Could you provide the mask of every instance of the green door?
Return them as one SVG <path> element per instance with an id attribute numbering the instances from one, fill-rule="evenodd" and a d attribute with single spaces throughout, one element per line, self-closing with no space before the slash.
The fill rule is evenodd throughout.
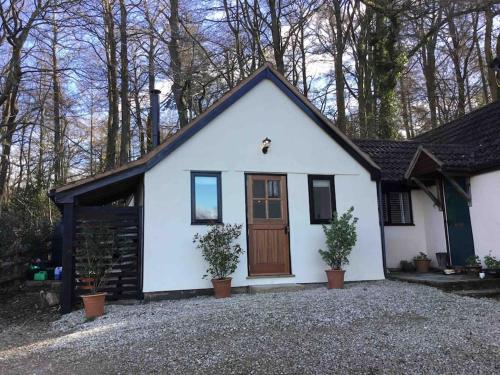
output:
<path id="1" fill-rule="evenodd" d="M 470 218 L 469 205 L 465 198 L 457 192 L 455 188 L 446 180 L 444 180 L 444 186 L 446 210 L 449 247 L 452 265 L 457 266 L 464 266 L 466 260 L 469 256 L 474 255 L 474 245 Z M 465 191 L 466 189 L 466 181 L 464 177 L 456 177 L 455 179 Z"/>

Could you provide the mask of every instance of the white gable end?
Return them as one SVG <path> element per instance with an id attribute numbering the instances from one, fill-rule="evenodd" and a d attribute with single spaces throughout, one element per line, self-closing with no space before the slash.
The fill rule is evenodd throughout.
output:
<path id="1" fill-rule="evenodd" d="M 264 79 L 145 174 L 144 185 L 145 194 L 144 203 L 144 292 L 210 288 L 210 281 L 202 279 L 207 267 L 192 241 L 194 233 L 204 233 L 207 228 L 201 225 L 191 225 L 191 194 L 190 171 L 221 171 L 222 189 L 222 215 L 224 223 L 246 223 L 245 173 L 277 173 L 286 175 L 288 188 L 288 206 L 290 234 L 290 253 L 292 276 L 288 278 L 248 279 L 245 230 L 239 242 L 246 251 L 233 278 L 233 286 L 270 283 L 308 283 L 325 281 L 325 266 L 318 253 L 318 249 L 324 246 L 324 235 L 320 225 L 310 223 L 309 210 L 308 174 L 335 175 L 335 186 L 337 210 L 343 212 L 353 205 L 358 219 L 358 241 L 346 273 L 346 280 L 383 279 L 381 242 L 378 215 L 376 182 L 372 181 L 369 172 L 321 128 L 270 80 Z M 272 144 L 267 154 L 261 153 L 260 144 L 265 137 L 271 138 Z"/>
<path id="2" fill-rule="evenodd" d="M 209 156 L 211 165 L 218 170 L 250 170 L 270 172 L 322 173 L 349 174 L 355 173 L 369 174 L 357 161 L 330 137 L 272 82 L 266 79 L 262 81 L 165 159 L 161 163 L 170 163 L 169 159 L 175 159 L 176 164 L 189 169 L 199 160 L 204 160 Z M 273 141 L 269 154 L 265 155 L 260 152 L 261 141 L 267 137 Z"/>

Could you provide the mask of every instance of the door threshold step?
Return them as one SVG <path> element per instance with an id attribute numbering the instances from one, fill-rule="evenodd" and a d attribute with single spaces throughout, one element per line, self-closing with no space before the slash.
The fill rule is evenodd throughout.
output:
<path id="1" fill-rule="evenodd" d="M 301 284 L 291 283 L 284 284 L 278 284 L 256 285 L 248 286 L 248 290 L 250 294 L 259 294 L 272 293 L 295 292 L 305 290 L 305 286 Z"/>
<path id="2" fill-rule="evenodd" d="M 500 296 L 500 288 L 496 288 L 492 289 L 488 289 L 468 290 L 454 291 L 453 293 L 461 296 L 476 297 L 491 297 Z"/>

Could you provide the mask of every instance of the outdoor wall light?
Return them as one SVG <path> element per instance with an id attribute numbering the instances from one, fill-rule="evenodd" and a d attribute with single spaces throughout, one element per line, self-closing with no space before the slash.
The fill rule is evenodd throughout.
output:
<path id="1" fill-rule="evenodd" d="M 267 154 L 268 151 L 271 145 L 271 141 L 267 136 L 266 138 L 262 140 L 261 147 L 261 151 L 262 149 L 263 154 Z"/>

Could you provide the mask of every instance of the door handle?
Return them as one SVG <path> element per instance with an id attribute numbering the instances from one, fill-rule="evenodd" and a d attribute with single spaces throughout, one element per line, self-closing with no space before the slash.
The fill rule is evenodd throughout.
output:
<path id="1" fill-rule="evenodd" d="M 283 228 L 285 233 L 285 234 L 289 234 L 289 226 L 287 225 Z"/>

